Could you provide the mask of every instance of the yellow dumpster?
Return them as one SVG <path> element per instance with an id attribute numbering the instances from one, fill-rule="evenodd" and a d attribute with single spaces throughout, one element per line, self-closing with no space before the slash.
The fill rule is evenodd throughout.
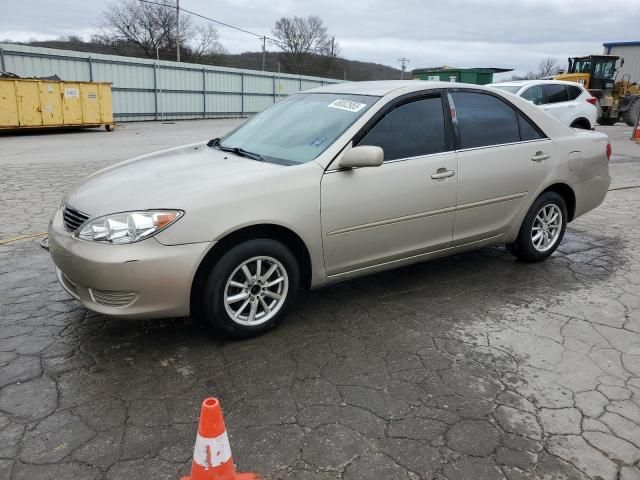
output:
<path id="1" fill-rule="evenodd" d="M 104 125 L 108 132 L 115 128 L 113 117 L 111 84 L 106 82 L 73 82 L 32 79 L 24 79 L 0 78 L 0 130 L 13 130 L 27 128 L 70 127 L 97 127 Z"/>

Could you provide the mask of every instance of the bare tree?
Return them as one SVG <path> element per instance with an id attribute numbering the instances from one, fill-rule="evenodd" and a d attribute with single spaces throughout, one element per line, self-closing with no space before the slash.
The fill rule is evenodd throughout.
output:
<path id="1" fill-rule="evenodd" d="M 177 18 L 176 5 L 174 0 L 164 0 L 162 5 L 152 4 L 131 0 L 119 0 L 110 4 L 103 13 L 98 32 L 92 37 L 93 41 L 113 46 L 117 51 L 121 47 L 137 47 L 148 57 L 152 58 L 156 56 L 156 49 L 165 50 L 175 50 L 177 42 Z M 211 26 L 194 28 L 190 18 L 183 15 L 180 19 L 180 44 L 185 46 L 187 55 L 195 53 L 196 58 L 211 54 L 225 51 L 218 39 L 217 31 Z"/>
<path id="2" fill-rule="evenodd" d="M 227 53 L 227 51 L 220 42 L 217 30 L 212 25 L 208 25 L 205 27 L 199 26 L 194 29 L 194 37 L 187 50 L 196 61 L 206 56 L 219 56 Z"/>
<path id="3" fill-rule="evenodd" d="M 558 64 L 556 59 L 549 57 L 541 60 L 538 67 L 538 71 L 529 71 L 523 75 L 515 75 L 511 77 L 511 80 L 530 80 L 539 79 L 550 76 L 555 74 L 558 68 Z"/>
<path id="4" fill-rule="evenodd" d="M 301 73 L 309 60 L 313 55 L 337 57 L 339 47 L 334 38 L 328 34 L 328 30 L 320 17 L 312 15 L 305 18 L 301 17 L 284 17 L 276 21 L 272 34 L 274 38 L 274 43 L 283 51 L 290 66 L 296 73 Z"/>
<path id="5" fill-rule="evenodd" d="M 540 61 L 536 78 L 543 78 L 551 75 L 557 70 L 558 64 L 556 59 L 549 57 L 545 58 Z"/>

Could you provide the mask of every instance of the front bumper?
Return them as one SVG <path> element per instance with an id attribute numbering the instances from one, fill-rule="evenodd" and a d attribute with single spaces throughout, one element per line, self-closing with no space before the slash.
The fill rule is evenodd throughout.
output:
<path id="1" fill-rule="evenodd" d="M 65 290 L 90 310 L 109 316 L 136 319 L 189 316 L 190 310 L 190 294 L 192 282 L 197 268 L 210 246 L 210 242 L 170 246 L 161 245 L 154 237 L 136 243 L 121 245 L 113 245 L 97 243 L 75 239 L 63 226 L 61 211 L 57 211 L 49 226 L 49 250 L 56 267 L 58 279 Z"/>

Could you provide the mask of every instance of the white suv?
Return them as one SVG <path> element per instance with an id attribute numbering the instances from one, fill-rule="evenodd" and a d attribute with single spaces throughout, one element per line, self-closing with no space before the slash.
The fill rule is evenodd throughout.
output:
<path id="1" fill-rule="evenodd" d="M 539 106 L 548 113 L 567 125 L 574 128 L 593 129 L 596 123 L 597 112 L 596 99 L 580 83 L 552 80 L 524 80 L 498 83 L 494 83 L 489 86 L 515 94 Z"/>

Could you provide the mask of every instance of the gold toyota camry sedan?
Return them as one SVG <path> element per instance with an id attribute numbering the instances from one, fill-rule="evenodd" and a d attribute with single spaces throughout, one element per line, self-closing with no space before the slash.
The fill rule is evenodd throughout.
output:
<path id="1" fill-rule="evenodd" d="M 383 81 L 337 84 L 298 93 L 280 101 L 221 138 L 140 156 L 92 174 L 67 194 L 49 226 L 49 248 L 62 286 L 88 309 L 118 318 L 151 318 L 198 315 L 227 336 L 244 337 L 259 334 L 275 326 L 291 308 L 299 288 L 315 288 L 325 284 L 485 246 L 503 244 L 521 261 L 538 262 L 550 256 L 561 242 L 567 223 L 602 203 L 609 185 L 608 162 L 611 151 L 606 134 L 569 128 L 525 100 L 503 91 L 474 85 L 410 81 Z"/>

